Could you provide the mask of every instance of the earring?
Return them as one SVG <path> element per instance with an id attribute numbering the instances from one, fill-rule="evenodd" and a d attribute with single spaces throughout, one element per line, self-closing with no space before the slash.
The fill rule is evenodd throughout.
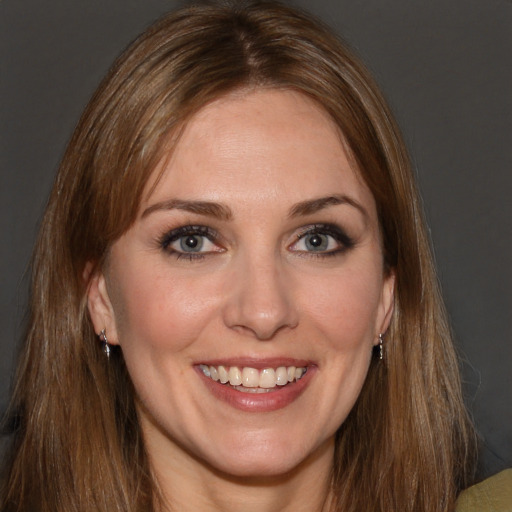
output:
<path id="1" fill-rule="evenodd" d="M 107 357 L 108 358 L 110 357 L 111 349 L 107 339 L 106 332 L 105 328 L 99 333 L 99 338 L 102 343 L 102 347 L 103 351 Z"/>
<path id="2" fill-rule="evenodd" d="M 384 342 L 382 333 L 379 333 L 379 337 L 378 335 L 379 341 L 379 360 L 383 360 L 383 340 Z"/>

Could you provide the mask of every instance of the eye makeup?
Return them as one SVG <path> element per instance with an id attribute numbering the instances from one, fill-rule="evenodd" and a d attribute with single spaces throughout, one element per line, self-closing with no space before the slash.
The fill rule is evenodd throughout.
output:
<path id="1" fill-rule="evenodd" d="M 346 230 L 335 224 L 329 223 L 314 223 L 300 228 L 294 236 L 295 240 L 286 248 L 291 252 L 301 256 L 318 258 L 335 256 L 340 255 L 354 247 L 356 243 L 353 237 L 347 234 Z M 158 246 L 166 253 L 173 256 L 177 259 L 187 258 L 191 261 L 202 259 L 211 254 L 224 252 L 226 250 L 218 243 L 219 237 L 218 232 L 210 227 L 203 225 L 185 225 L 167 231 L 157 239 Z"/>
<path id="2" fill-rule="evenodd" d="M 208 226 L 200 225 L 185 225 L 172 229 L 159 238 L 158 243 L 162 250 L 173 255 L 178 259 L 183 258 L 187 258 L 191 260 L 204 258 L 208 253 L 217 252 L 223 252 L 223 249 L 219 247 L 216 243 L 218 237 L 217 232 Z"/>
<path id="3" fill-rule="evenodd" d="M 298 252 L 307 256 L 320 257 L 330 257 L 338 255 L 354 247 L 356 243 L 354 239 L 346 233 L 346 231 L 337 225 L 328 223 L 318 223 L 303 227 L 297 236 L 297 241 L 290 246 L 290 250 Z"/>

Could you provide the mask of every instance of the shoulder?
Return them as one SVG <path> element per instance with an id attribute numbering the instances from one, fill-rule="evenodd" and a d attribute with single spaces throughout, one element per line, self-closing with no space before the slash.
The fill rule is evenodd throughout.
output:
<path id="1" fill-rule="evenodd" d="M 458 498 L 456 506 L 456 512 L 512 512 L 512 468 L 499 473 L 488 479 L 463 491 Z"/>

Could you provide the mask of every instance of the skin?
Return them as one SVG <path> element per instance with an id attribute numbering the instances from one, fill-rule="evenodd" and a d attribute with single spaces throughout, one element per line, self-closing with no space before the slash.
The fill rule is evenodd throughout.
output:
<path id="1" fill-rule="evenodd" d="M 259 510 L 322 510 L 326 505 L 336 430 L 347 416 L 360 393 L 379 334 L 387 329 L 392 310 L 393 276 L 384 273 L 378 221 L 373 196 L 350 165 L 339 131 L 324 111 L 304 95 L 290 91 L 267 89 L 231 94 L 204 107 L 190 120 L 172 156 L 161 163 L 162 177 L 144 199 L 136 222 L 112 247 L 105 269 L 92 278 L 89 294 L 89 310 L 97 333 L 105 327 L 110 344 L 120 344 L 137 393 L 137 402 L 148 452 L 162 492 L 176 510 Z M 310 362 L 308 381 L 303 393 L 285 407 L 263 413 L 238 409 L 212 395 L 197 367 L 199 362 L 234 358 L 294 358 Z M 162 248 L 167 232 L 188 225 L 207 226 L 216 233 L 192 259 L 181 253 L 180 238 Z M 319 252 L 298 235 L 318 224 L 335 225 L 351 239 L 351 245 L 335 239 L 330 232 L 320 235 L 328 248 Z M 222 204 L 222 216 L 213 215 L 219 210 L 192 211 L 175 200 Z M 297 208 L 301 203 L 334 196 L 345 201 L 323 201 L 315 208 Z"/>

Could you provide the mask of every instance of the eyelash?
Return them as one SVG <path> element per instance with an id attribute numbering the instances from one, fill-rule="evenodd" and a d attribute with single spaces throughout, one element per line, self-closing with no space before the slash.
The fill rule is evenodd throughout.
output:
<path id="1" fill-rule="evenodd" d="M 316 253 L 313 251 L 304 251 L 303 254 L 308 257 L 326 258 L 340 255 L 355 246 L 355 242 L 353 238 L 348 235 L 344 230 L 337 226 L 332 224 L 317 224 L 310 226 L 306 226 L 297 236 L 297 240 L 293 245 L 297 244 L 301 240 L 309 236 L 316 235 L 325 235 L 329 236 L 336 241 L 339 246 L 337 248 Z"/>
<path id="2" fill-rule="evenodd" d="M 204 237 L 214 245 L 218 239 L 218 235 L 216 231 L 206 226 L 198 225 L 186 225 L 169 231 L 162 236 L 158 241 L 159 246 L 165 251 L 180 259 L 185 258 L 191 261 L 202 259 L 213 252 L 223 252 L 223 250 L 215 251 L 193 252 L 182 252 L 171 247 L 172 244 L 185 237 L 190 236 Z M 295 251 L 306 257 L 323 258 L 337 256 L 354 247 L 355 242 L 344 230 L 337 226 L 332 224 L 316 224 L 305 226 L 296 237 L 297 239 L 288 247 L 292 247 L 308 236 L 318 235 L 329 236 L 340 246 L 334 249 L 323 251 Z"/>
<path id="3" fill-rule="evenodd" d="M 182 252 L 169 247 L 175 242 L 185 237 L 190 236 L 204 237 L 212 243 L 215 243 L 218 236 L 216 231 L 206 226 L 194 225 L 187 225 L 172 230 L 166 233 L 160 238 L 159 243 L 160 247 L 176 257 L 176 259 L 186 258 L 192 261 L 204 258 L 207 252 Z"/>

